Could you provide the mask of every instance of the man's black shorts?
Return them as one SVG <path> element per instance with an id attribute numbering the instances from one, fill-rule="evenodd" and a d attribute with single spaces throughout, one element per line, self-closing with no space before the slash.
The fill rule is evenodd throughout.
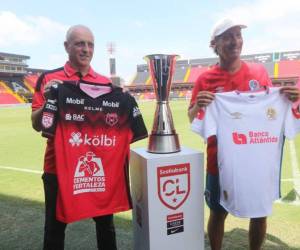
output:
<path id="1" fill-rule="evenodd" d="M 206 180 L 205 199 L 207 204 L 210 209 L 217 212 L 226 212 L 226 211 L 220 204 L 220 192 L 219 179 L 219 175 L 214 175 L 207 173 L 206 176 Z"/>

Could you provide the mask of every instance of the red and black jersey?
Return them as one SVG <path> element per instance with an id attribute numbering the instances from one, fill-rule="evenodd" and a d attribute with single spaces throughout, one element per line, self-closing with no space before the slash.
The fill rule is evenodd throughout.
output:
<path id="1" fill-rule="evenodd" d="M 43 136 L 54 136 L 54 144 L 59 188 L 57 206 L 57 219 L 67 223 L 82 219 L 125 211 L 131 208 L 131 203 L 128 182 L 128 171 L 129 147 L 131 142 L 147 137 L 147 130 L 135 99 L 128 93 L 124 93 L 121 88 L 112 87 L 111 92 L 94 98 L 82 91 L 79 84 L 65 82 L 51 89 L 52 98 L 48 99 L 42 113 Z"/>
<path id="2" fill-rule="evenodd" d="M 88 73 L 82 77 L 78 71 L 73 68 L 72 67 L 69 62 L 66 62 L 64 66 L 56 69 L 44 72 L 38 79 L 36 86 L 35 91 L 32 102 L 32 110 L 34 111 L 39 109 L 43 107 L 46 101 L 44 97 L 44 87 L 48 82 L 52 80 L 71 81 L 77 81 L 82 80 L 92 82 L 94 83 L 109 84 L 111 83 L 110 79 L 104 76 L 97 73 L 90 66 Z M 56 174 L 55 158 L 54 149 L 54 143 L 52 139 L 47 139 L 47 145 L 45 153 L 44 162 L 44 172 Z"/>

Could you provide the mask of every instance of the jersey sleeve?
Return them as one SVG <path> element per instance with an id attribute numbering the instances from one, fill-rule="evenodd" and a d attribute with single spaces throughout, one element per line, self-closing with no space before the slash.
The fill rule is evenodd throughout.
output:
<path id="1" fill-rule="evenodd" d="M 43 108 L 41 121 L 42 135 L 44 137 L 51 138 L 54 136 L 56 128 L 58 116 L 58 86 L 56 85 L 52 85 L 54 86 L 51 86 L 49 97 L 46 102 Z"/>
<path id="2" fill-rule="evenodd" d="M 213 135 L 216 135 L 217 131 L 217 118 L 218 114 L 217 111 L 216 100 L 214 100 L 205 110 L 205 112 L 203 116 L 197 116 L 193 121 L 191 125 L 191 130 L 196 133 L 200 135 L 206 142 L 208 138 Z"/>
<path id="3" fill-rule="evenodd" d="M 292 104 L 290 104 L 290 106 L 287 112 L 286 117 L 284 124 L 284 132 L 285 136 L 289 139 L 293 139 L 299 132 L 300 134 L 300 117 L 295 109 L 292 109 Z"/>
<path id="4" fill-rule="evenodd" d="M 201 86 L 201 76 L 199 77 L 198 78 L 195 83 L 192 91 L 192 94 L 189 107 L 190 108 L 195 104 L 197 95 L 200 90 Z"/>
<path id="5" fill-rule="evenodd" d="M 45 83 L 45 77 L 43 73 L 38 79 L 36 85 L 35 90 L 32 101 L 32 109 L 33 111 L 38 109 L 42 107 L 44 105 L 45 101 L 45 99 L 43 93 L 43 87 Z"/>
<path id="6" fill-rule="evenodd" d="M 145 138 L 148 136 L 147 128 L 146 128 L 142 115 L 138 106 L 138 105 L 135 100 L 132 96 L 128 94 L 129 98 L 129 114 L 130 124 L 133 135 L 133 137 L 131 143 Z"/>

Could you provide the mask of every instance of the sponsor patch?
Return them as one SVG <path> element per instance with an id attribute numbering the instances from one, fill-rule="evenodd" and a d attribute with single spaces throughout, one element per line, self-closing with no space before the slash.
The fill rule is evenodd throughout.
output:
<path id="1" fill-rule="evenodd" d="M 184 214 L 182 213 L 178 213 L 176 214 L 168 215 L 167 218 L 167 235 L 177 234 L 178 233 L 184 232 Z"/>
<path id="2" fill-rule="evenodd" d="M 90 151 L 85 154 L 79 157 L 75 170 L 74 177 L 73 190 L 73 194 L 87 193 L 94 192 L 106 192 L 106 182 L 104 170 L 102 163 L 101 158 L 96 156 L 93 152 Z"/>

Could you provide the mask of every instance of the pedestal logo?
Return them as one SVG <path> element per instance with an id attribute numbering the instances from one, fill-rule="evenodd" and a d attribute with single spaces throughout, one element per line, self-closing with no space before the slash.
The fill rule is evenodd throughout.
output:
<path id="1" fill-rule="evenodd" d="M 190 191 L 190 163 L 185 163 L 183 164 L 174 165 L 159 167 L 157 168 L 158 188 L 158 195 L 161 202 L 167 207 L 174 210 L 178 209 L 185 202 L 189 195 Z"/>

